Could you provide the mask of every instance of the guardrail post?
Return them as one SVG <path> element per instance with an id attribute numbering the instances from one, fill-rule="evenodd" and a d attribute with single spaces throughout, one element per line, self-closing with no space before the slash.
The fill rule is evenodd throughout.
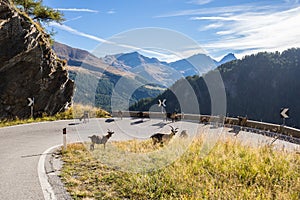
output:
<path id="1" fill-rule="evenodd" d="M 67 133 L 66 132 L 66 128 L 63 128 L 63 146 L 65 151 L 67 148 L 67 141 L 66 137 Z"/>

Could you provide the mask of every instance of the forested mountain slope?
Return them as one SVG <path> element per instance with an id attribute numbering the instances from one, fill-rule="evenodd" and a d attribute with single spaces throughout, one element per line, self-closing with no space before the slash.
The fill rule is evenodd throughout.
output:
<path id="1" fill-rule="evenodd" d="M 217 68 L 222 76 L 226 92 L 227 100 L 227 113 L 231 116 L 246 116 L 250 119 L 281 124 L 282 120 L 280 117 L 280 109 L 284 107 L 290 108 L 290 118 L 285 122 L 291 126 L 300 127 L 300 104 L 299 100 L 300 96 L 300 49 L 292 48 L 280 53 L 279 52 L 271 53 L 264 52 L 253 55 L 246 56 L 240 60 L 235 60 L 224 64 Z M 203 77 L 194 76 L 186 78 L 196 93 L 199 103 L 201 114 L 211 114 L 210 96 L 205 82 Z M 172 92 L 168 90 L 156 99 L 141 102 L 132 107 L 133 110 L 147 110 L 151 105 L 156 104 L 158 99 L 166 98 L 168 103 L 167 111 L 171 112 L 175 110 L 178 106 L 176 99 L 172 98 Z M 171 87 L 176 88 L 180 86 L 184 80 L 180 80 Z"/>

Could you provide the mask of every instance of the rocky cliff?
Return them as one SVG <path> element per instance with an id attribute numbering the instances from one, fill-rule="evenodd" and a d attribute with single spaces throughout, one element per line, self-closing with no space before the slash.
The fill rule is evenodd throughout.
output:
<path id="1" fill-rule="evenodd" d="M 10 4 L 8 0 L 0 0 L 0 119 L 15 118 L 15 117 L 26 118 L 30 116 L 31 111 L 28 105 L 28 98 L 34 98 L 34 116 L 36 117 L 44 113 L 51 115 L 63 110 L 65 106 L 70 102 L 73 94 L 74 83 L 68 78 L 68 74 L 65 68 L 65 63 L 57 58 L 51 47 L 48 36 L 37 23 L 35 23 L 27 16 L 17 11 L 14 6 Z"/>

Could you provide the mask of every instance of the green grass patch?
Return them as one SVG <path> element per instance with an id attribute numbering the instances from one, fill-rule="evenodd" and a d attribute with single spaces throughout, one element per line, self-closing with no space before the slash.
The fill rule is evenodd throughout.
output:
<path id="1" fill-rule="evenodd" d="M 140 141 L 110 142 L 107 146 L 105 150 L 99 145 L 93 153 L 89 152 L 86 144 L 71 144 L 66 151 L 62 151 L 62 158 L 64 162 L 61 177 L 67 189 L 74 199 L 296 199 L 300 199 L 300 156 L 295 153 L 290 153 L 273 150 L 271 147 L 266 146 L 255 148 L 245 146 L 229 141 L 221 141 L 216 144 L 211 152 L 207 156 L 202 156 L 202 139 L 196 139 L 179 158 L 167 166 L 154 171 L 142 173 L 135 173 L 123 171 L 113 165 L 107 165 L 103 155 L 105 155 L 113 161 L 116 149 L 122 152 L 144 154 L 148 154 L 152 152 L 158 152 L 158 154 L 166 153 L 165 157 L 168 157 L 168 149 L 175 150 L 171 146 L 177 146 L 182 142 L 176 139 L 172 144 L 164 147 L 153 147 L 150 140 Z M 132 161 L 131 159 L 127 159 L 129 165 Z M 97 159 L 95 155 L 100 155 Z"/>

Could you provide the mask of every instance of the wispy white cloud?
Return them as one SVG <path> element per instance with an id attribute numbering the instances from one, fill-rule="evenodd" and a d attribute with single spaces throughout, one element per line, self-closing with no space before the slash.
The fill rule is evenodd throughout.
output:
<path id="1" fill-rule="evenodd" d="M 220 54 L 220 52 L 231 51 L 239 52 L 241 56 L 250 53 L 261 51 L 281 51 L 293 47 L 300 47 L 300 31 L 299 27 L 300 13 L 300 0 L 281 0 L 283 1 L 272 4 L 266 4 L 264 1 L 230 6 L 216 7 L 208 7 L 197 9 L 176 11 L 160 15 L 155 17 L 188 17 L 189 20 L 199 21 L 199 25 L 198 32 L 207 31 L 207 33 L 213 36 L 200 45 L 212 54 Z"/>
<path id="2" fill-rule="evenodd" d="M 134 51 L 138 51 L 143 52 L 146 54 L 155 56 L 155 57 L 164 61 L 174 61 L 178 59 L 179 57 L 173 54 L 163 53 L 156 50 L 156 51 L 149 49 L 150 48 L 147 49 L 131 45 L 119 43 L 101 38 L 96 36 L 79 31 L 71 27 L 64 24 L 60 24 L 55 22 L 50 22 L 49 25 L 68 32 L 75 35 L 90 39 L 101 43 L 108 44 L 114 46 L 120 47 L 129 50 Z M 181 52 L 177 54 L 182 54 Z"/>
<path id="3" fill-rule="evenodd" d="M 215 23 L 209 24 L 205 26 L 198 29 L 200 31 L 204 31 L 214 29 L 220 28 L 224 26 L 224 24 L 219 22 L 217 23 Z"/>
<path id="4" fill-rule="evenodd" d="M 227 30 L 223 31 L 219 31 L 215 33 L 218 35 L 230 35 L 234 33 L 234 31 L 232 30 Z"/>
<path id="5" fill-rule="evenodd" d="M 68 32 L 72 34 L 84 37 L 90 39 L 103 43 L 107 43 L 110 42 L 106 40 L 99 37 L 84 33 L 70 27 L 64 24 L 60 24 L 55 22 L 50 22 L 49 25 Z"/>
<path id="6" fill-rule="evenodd" d="M 245 20 L 243 19 L 232 16 L 232 17 L 214 16 L 210 16 L 208 17 L 193 17 L 189 19 L 194 20 L 212 20 L 227 21 L 234 21 Z"/>
<path id="7" fill-rule="evenodd" d="M 196 20 L 206 20 L 211 21 L 214 23 L 221 23 L 225 24 L 214 33 L 220 36 L 218 40 L 214 42 L 204 44 L 204 47 L 210 51 L 233 50 L 241 52 L 239 56 L 259 51 L 281 51 L 291 47 L 300 47 L 300 31 L 299 27 L 300 13 L 300 5 L 299 7 L 288 9 L 283 11 L 271 12 L 248 12 L 235 14 L 229 17 L 228 20 L 219 15 L 206 17 L 200 17 Z"/>
<path id="8" fill-rule="evenodd" d="M 93 13 L 97 13 L 100 11 L 90 9 L 82 8 L 55 8 L 55 10 L 63 11 L 68 12 L 88 12 Z"/>
<path id="9" fill-rule="evenodd" d="M 82 16 L 79 16 L 71 19 L 67 19 L 69 20 L 63 21 L 66 23 L 71 21 L 75 21 L 82 18 Z"/>
<path id="10" fill-rule="evenodd" d="M 207 4 L 213 1 L 214 0 L 190 0 L 192 1 L 188 1 L 188 3 L 197 4 L 198 5 L 202 5 Z"/>
<path id="11" fill-rule="evenodd" d="M 298 4 L 299 2 L 299 0 L 283 0 L 287 3 L 292 4 Z"/>
<path id="12" fill-rule="evenodd" d="M 113 9 L 112 9 L 108 11 L 107 10 L 107 14 L 115 14 L 117 12 Z"/>
<path id="13" fill-rule="evenodd" d="M 255 4 L 251 3 L 253 4 L 236 5 L 232 6 L 218 7 L 211 7 L 196 9 L 186 10 L 182 10 L 174 12 L 163 14 L 154 17 L 158 18 L 169 17 L 188 16 L 203 15 L 220 14 L 225 15 L 223 14 L 229 13 L 248 12 L 252 12 L 253 10 L 258 11 L 270 11 L 270 12 L 275 10 L 278 9 L 278 6 L 272 5 L 265 5 Z"/>

